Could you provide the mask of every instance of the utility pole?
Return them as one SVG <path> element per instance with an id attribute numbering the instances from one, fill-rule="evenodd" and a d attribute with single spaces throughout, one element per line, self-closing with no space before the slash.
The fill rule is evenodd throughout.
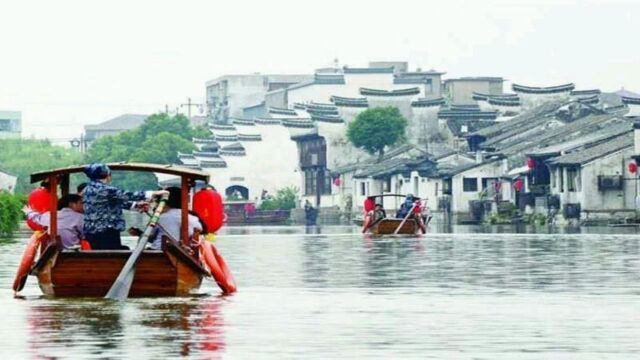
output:
<path id="1" fill-rule="evenodd" d="M 188 110 L 187 110 L 189 121 L 191 121 L 191 107 L 193 106 L 198 107 L 202 107 L 203 105 L 204 104 L 192 103 L 190 96 L 186 104 L 180 104 L 180 107 L 182 107 L 186 106 Z"/>

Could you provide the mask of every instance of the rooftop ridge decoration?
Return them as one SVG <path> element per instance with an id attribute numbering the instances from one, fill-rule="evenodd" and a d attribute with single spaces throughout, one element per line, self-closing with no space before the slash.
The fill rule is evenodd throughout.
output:
<path id="1" fill-rule="evenodd" d="M 237 134 L 232 135 L 228 135 L 214 134 L 215 138 L 216 141 L 219 142 L 223 141 L 224 142 L 233 141 L 237 141 L 238 139 L 238 138 Z"/>
<path id="2" fill-rule="evenodd" d="M 316 108 L 309 107 L 306 111 L 311 115 L 338 115 L 339 113 L 337 108 L 335 107 L 331 108 L 319 107 L 321 108 Z"/>
<path id="3" fill-rule="evenodd" d="M 238 140 L 241 141 L 261 141 L 262 139 L 262 138 L 261 134 L 238 134 Z"/>
<path id="4" fill-rule="evenodd" d="M 294 103 L 293 106 L 294 109 L 299 110 L 306 110 L 306 105 L 302 103 Z"/>
<path id="5" fill-rule="evenodd" d="M 578 102 L 584 104 L 597 104 L 600 100 L 600 98 L 598 94 L 595 94 L 591 96 L 582 97 L 577 99 Z"/>
<path id="6" fill-rule="evenodd" d="M 265 125 L 280 125 L 281 123 L 282 122 L 278 119 L 269 118 L 263 117 L 257 117 L 255 118 L 255 122 L 256 124 Z"/>
<path id="7" fill-rule="evenodd" d="M 486 101 L 490 98 L 501 100 L 519 99 L 519 95 L 517 94 L 486 94 L 477 92 L 473 92 L 472 96 L 473 100 L 480 101 Z"/>
<path id="8" fill-rule="evenodd" d="M 392 97 L 403 96 L 411 96 L 420 94 L 420 89 L 417 87 L 408 88 L 404 89 L 395 89 L 390 91 L 386 90 L 375 89 L 362 87 L 359 90 L 359 94 L 367 96 L 388 96 Z"/>
<path id="9" fill-rule="evenodd" d="M 269 107 L 268 112 L 272 114 L 282 115 L 289 116 L 297 116 L 297 112 L 293 109 L 283 108 L 273 107 Z"/>
<path id="10" fill-rule="evenodd" d="M 549 94 L 567 92 L 574 90 L 575 86 L 573 83 L 569 83 L 561 85 L 548 87 L 531 87 L 517 84 L 513 83 L 512 86 L 513 91 L 517 93 L 538 94 Z"/>
<path id="11" fill-rule="evenodd" d="M 245 119 L 237 118 L 233 118 L 232 121 L 234 125 L 251 126 L 255 126 L 255 121 L 251 119 Z"/>
<path id="12" fill-rule="evenodd" d="M 233 125 L 221 124 L 209 124 L 209 128 L 212 130 L 219 130 L 234 131 L 236 130 L 234 126 Z"/>
<path id="13" fill-rule="evenodd" d="M 335 84 L 340 85 L 345 84 L 344 74 L 327 74 L 317 73 L 315 74 L 314 75 L 314 82 L 317 84 Z"/>
<path id="14" fill-rule="evenodd" d="M 475 112 L 480 111 L 480 109 L 479 105 L 475 104 L 450 104 L 449 109 L 447 110 L 458 111 L 464 111 L 468 112 L 471 111 Z M 443 109 L 446 110 L 448 109 Z"/>
<path id="15" fill-rule="evenodd" d="M 444 98 L 440 97 L 438 98 L 433 99 L 429 99 L 423 98 L 417 99 L 411 102 L 411 106 L 414 107 L 433 107 L 440 106 L 446 104 L 446 102 Z"/>
<path id="16" fill-rule="evenodd" d="M 330 101 L 337 107 L 368 107 L 368 101 L 366 97 L 360 98 L 352 98 L 336 96 L 331 96 Z"/>
<path id="17" fill-rule="evenodd" d="M 518 98 L 513 98 L 501 99 L 497 98 L 489 97 L 487 101 L 491 105 L 509 107 L 517 107 L 521 106 L 520 99 Z"/>
<path id="18" fill-rule="evenodd" d="M 215 144 L 216 142 L 217 141 L 213 138 L 192 138 L 192 142 L 195 144 Z"/>
<path id="19" fill-rule="evenodd" d="M 621 98 L 623 104 L 630 105 L 640 105 L 640 98 L 623 96 Z"/>
<path id="20" fill-rule="evenodd" d="M 242 156 L 246 155 L 246 152 L 244 146 L 239 142 L 238 142 L 225 146 L 220 149 L 220 155 L 233 156 Z"/>
<path id="21" fill-rule="evenodd" d="M 589 95 L 589 96 L 593 95 L 597 95 L 601 94 L 601 90 L 599 89 L 590 89 L 588 90 L 574 90 L 570 92 L 570 95 L 573 96 L 585 96 Z"/>
<path id="22" fill-rule="evenodd" d="M 343 74 L 394 74 L 394 67 L 390 66 L 391 67 L 373 67 L 359 68 L 357 67 L 351 68 L 347 66 L 343 66 Z"/>
<path id="23" fill-rule="evenodd" d="M 289 128 L 313 128 L 314 126 L 313 122 L 311 120 L 307 119 L 284 119 L 282 120 L 281 121 L 282 125 Z"/>
<path id="24" fill-rule="evenodd" d="M 335 109 L 335 105 L 332 103 L 320 103 L 311 101 L 313 102 L 306 104 L 306 108 L 308 109 L 312 108 L 313 109 Z"/>
<path id="25" fill-rule="evenodd" d="M 489 120 L 495 120 L 498 115 L 498 111 L 472 111 L 450 110 L 440 110 L 438 113 L 438 117 L 441 119 L 466 119 Z"/>
<path id="26" fill-rule="evenodd" d="M 311 120 L 320 122 L 331 123 L 344 123 L 344 120 L 339 116 L 316 114 L 311 114 Z"/>
<path id="27" fill-rule="evenodd" d="M 178 152 L 178 158 L 181 159 L 179 158 L 191 159 L 195 159 L 195 157 L 193 153 L 184 153 Z"/>
<path id="28" fill-rule="evenodd" d="M 196 157 L 214 158 L 219 157 L 219 156 L 218 152 L 200 151 L 193 151 L 193 156 Z"/>

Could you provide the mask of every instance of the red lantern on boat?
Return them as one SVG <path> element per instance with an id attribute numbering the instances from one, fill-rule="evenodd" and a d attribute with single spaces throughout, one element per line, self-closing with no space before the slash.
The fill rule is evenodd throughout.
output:
<path id="1" fill-rule="evenodd" d="M 526 164 L 529 169 L 531 169 L 535 168 L 536 163 L 535 159 L 531 158 L 527 158 Z"/>
<path id="2" fill-rule="evenodd" d="M 202 189 L 195 194 L 193 198 L 193 210 L 205 224 L 209 233 L 214 233 L 221 228 L 224 217 L 224 209 L 221 196 L 217 191 L 210 189 Z"/>
<path id="3" fill-rule="evenodd" d="M 30 208 L 39 213 L 43 213 L 50 210 L 51 202 L 51 195 L 47 189 L 41 187 L 36 189 L 31 192 L 28 198 L 28 204 Z"/>
<path id="4" fill-rule="evenodd" d="M 635 174 L 637 172 L 638 168 L 637 164 L 634 162 L 628 164 L 628 171 L 631 173 Z"/>

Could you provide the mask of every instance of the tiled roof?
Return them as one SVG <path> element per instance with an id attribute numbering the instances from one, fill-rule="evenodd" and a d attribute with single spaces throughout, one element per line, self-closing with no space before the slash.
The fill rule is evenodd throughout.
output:
<path id="1" fill-rule="evenodd" d="M 335 96 L 331 96 L 331 100 L 334 104 L 335 106 L 340 107 L 368 107 L 368 102 L 367 98 L 352 98 Z"/>
<path id="2" fill-rule="evenodd" d="M 313 122 L 311 120 L 307 119 L 297 118 L 299 119 L 282 119 L 280 120 L 282 125 L 286 127 L 295 128 L 313 128 L 314 126 Z"/>
<path id="3" fill-rule="evenodd" d="M 423 98 L 417 99 L 411 102 L 411 106 L 414 107 L 432 107 L 444 105 L 446 102 L 444 98 L 440 97 L 441 98 L 429 99 Z"/>
<path id="4" fill-rule="evenodd" d="M 220 154 L 220 155 L 227 156 L 242 156 L 246 155 L 245 149 L 243 145 L 241 143 L 237 142 L 226 146 L 224 146 L 219 150 Z"/>
<path id="5" fill-rule="evenodd" d="M 417 87 L 408 88 L 404 89 L 384 90 L 367 88 L 362 87 L 359 91 L 361 95 L 370 96 L 388 96 L 392 97 L 401 96 L 408 96 L 417 95 L 420 93 L 420 89 Z"/>
<path id="6" fill-rule="evenodd" d="M 640 105 L 640 97 L 630 97 L 622 96 L 622 101 L 624 104 L 631 105 Z"/>
<path id="7" fill-rule="evenodd" d="M 345 121 L 338 115 L 333 115 L 315 114 L 311 114 L 311 120 L 320 122 L 335 123 L 342 123 Z"/>
<path id="8" fill-rule="evenodd" d="M 281 115 L 290 116 L 297 116 L 297 112 L 293 109 L 281 108 L 273 107 L 269 107 L 268 112 L 271 114 Z"/>
<path id="9" fill-rule="evenodd" d="M 255 120 L 251 119 L 235 118 L 231 118 L 232 122 L 234 125 L 249 126 L 255 126 Z"/>
<path id="10" fill-rule="evenodd" d="M 549 94 L 554 93 L 569 92 L 575 89 L 575 84 L 571 83 L 556 86 L 544 87 L 533 87 L 516 84 L 514 83 L 512 86 L 513 91 L 518 93 L 539 94 Z"/>
<path id="11" fill-rule="evenodd" d="M 241 141 L 261 141 L 262 139 L 262 138 L 261 134 L 238 134 L 238 140 Z"/>
<path id="12" fill-rule="evenodd" d="M 588 96 L 597 95 L 601 94 L 601 90 L 597 89 L 591 89 L 587 90 L 574 90 L 570 92 L 570 95 L 573 96 Z"/>
<path id="13" fill-rule="evenodd" d="M 634 136 L 633 131 L 628 131 L 628 132 L 620 136 L 610 139 L 610 140 L 594 146 L 574 151 L 562 156 L 556 157 L 546 162 L 552 165 L 581 165 L 589 162 L 624 149 L 633 147 L 634 141 Z"/>

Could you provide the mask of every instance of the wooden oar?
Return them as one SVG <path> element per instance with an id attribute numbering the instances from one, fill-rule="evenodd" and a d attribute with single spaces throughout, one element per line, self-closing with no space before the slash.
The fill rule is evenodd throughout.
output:
<path id="1" fill-rule="evenodd" d="M 412 206 L 409 210 L 407 214 L 400 224 L 396 229 L 393 234 L 398 234 L 399 231 L 412 213 L 416 205 L 415 201 Z"/>
<path id="2" fill-rule="evenodd" d="M 105 296 L 105 298 L 115 300 L 125 300 L 128 296 L 133 280 L 135 272 L 135 266 L 147 243 L 151 233 L 157 224 L 160 215 L 168 198 L 168 194 L 163 194 L 144 232 L 140 237 L 136 246 L 113 284 Z"/>

